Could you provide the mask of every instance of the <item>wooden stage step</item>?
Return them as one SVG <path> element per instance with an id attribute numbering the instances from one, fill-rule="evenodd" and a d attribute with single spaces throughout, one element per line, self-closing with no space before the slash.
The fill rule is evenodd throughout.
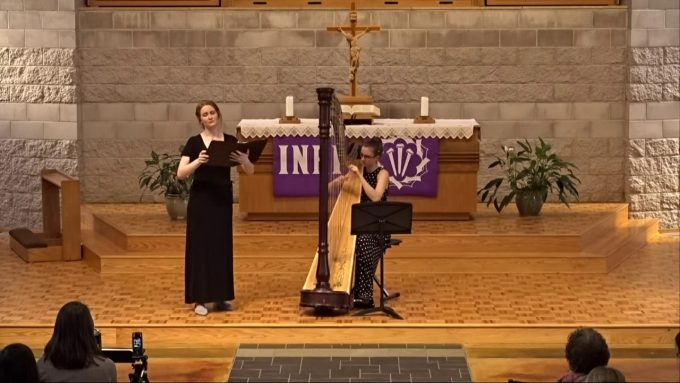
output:
<path id="1" fill-rule="evenodd" d="M 658 233 L 658 220 L 628 220 L 628 204 L 620 203 L 592 204 L 573 204 L 571 208 L 556 204 L 546 204 L 540 217 L 519 217 L 513 206 L 498 214 L 481 203 L 473 221 L 414 221 L 412 235 L 398 235 L 403 244 L 388 250 L 385 269 L 393 273 L 608 273 Z M 92 229 L 83 233 L 83 252 L 86 262 L 98 271 L 105 274 L 128 273 L 182 273 L 184 264 L 185 221 L 170 221 L 162 204 L 130 204 L 102 205 L 92 204 L 85 208 L 91 216 Z M 318 223 L 305 221 L 265 222 L 240 220 L 235 204 L 234 234 L 235 272 L 306 273 L 313 257 L 317 242 Z"/>

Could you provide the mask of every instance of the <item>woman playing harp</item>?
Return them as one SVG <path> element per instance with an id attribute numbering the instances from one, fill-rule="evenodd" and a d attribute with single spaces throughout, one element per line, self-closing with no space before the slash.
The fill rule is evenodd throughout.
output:
<path id="1" fill-rule="evenodd" d="M 329 184 L 332 190 L 337 190 L 347 181 L 357 177 L 361 182 L 361 203 L 383 201 L 387 200 L 389 184 L 389 172 L 379 164 L 383 149 L 382 140 L 376 136 L 362 144 L 361 151 L 361 162 L 363 169 L 354 164 L 347 165 L 350 171 L 345 175 L 339 176 Z M 384 250 L 385 243 L 389 241 L 389 236 L 385 237 L 378 234 L 360 234 L 356 236 L 354 285 L 353 292 L 354 298 L 353 305 L 357 308 L 374 308 L 373 291 L 373 277 Z"/>
<path id="2" fill-rule="evenodd" d="M 390 238 L 376 234 L 358 234 L 356 240 L 356 251 L 354 294 L 354 307 L 361 308 L 374 308 L 373 293 L 373 277 L 384 250 L 384 245 Z M 383 146 L 379 137 L 373 137 L 364 144 L 361 149 L 361 162 L 363 166 L 363 171 L 353 164 L 349 165 L 350 171 L 361 179 L 361 203 L 369 202 L 386 201 L 389 187 L 389 172 L 379 164 Z"/>

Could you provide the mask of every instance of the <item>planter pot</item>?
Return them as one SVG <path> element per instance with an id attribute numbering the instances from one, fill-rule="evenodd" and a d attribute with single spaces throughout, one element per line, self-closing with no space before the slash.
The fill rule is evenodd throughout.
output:
<path id="1" fill-rule="evenodd" d="M 165 198 L 166 209 L 169 215 L 172 220 L 185 219 L 187 212 L 188 199 L 182 197 L 178 195 L 166 195 Z"/>
<path id="2" fill-rule="evenodd" d="M 543 204 L 547 196 L 547 190 L 541 189 L 536 190 L 523 190 L 517 191 L 515 198 L 516 205 L 519 212 L 520 216 L 539 216 Z"/>

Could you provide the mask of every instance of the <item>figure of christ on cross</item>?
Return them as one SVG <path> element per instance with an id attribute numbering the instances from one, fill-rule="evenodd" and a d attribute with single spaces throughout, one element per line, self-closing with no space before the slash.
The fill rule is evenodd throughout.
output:
<path id="1" fill-rule="evenodd" d="M 357 72 L 359 65 L 361 48 L 359 46 L 359 39 L 369 32 L 381 30 L 379 26 L 357 26 L 357 14 L 355 1 L 352 1 L 349 19 L 350 19 L 350 26 L 337 26 L 327 27 L 327 31 L 337 32 L 341 32 L 349 44 L 350 52 L 349 78 L 351 89 L 351 96 L 357 96 Z"/>
<path id="2" fill-rule="evenodd" d="M 349 78 L 350 82 L 354 82 L 359 64 L 361 48 L 358 45 L 358 41 L 360 37 L 369 32 L 369 30 L 364 30 L 357 34 L 353 35 L 348 33 L 339 26 L 338 29 L 345 37 L 349 45 L 350 49 L 350 59 Z"/>

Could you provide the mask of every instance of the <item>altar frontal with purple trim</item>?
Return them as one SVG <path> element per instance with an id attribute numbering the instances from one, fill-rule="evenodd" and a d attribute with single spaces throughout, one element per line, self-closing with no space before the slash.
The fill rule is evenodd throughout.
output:
<path id="1" fill-rule="evenodd" d="M 395 196 L 406 195 L 436 197 L 438 184 L 438 166 L 439 140 L 435 138 L 383 138 L 383 153 L 379 163 L 390 172 L 389 195 Z M 306 137 L 290 136 L 288 137 L 274 137 L 273 145 L 274 194 L 278 197 L 293 197 L 314 196 L 318 195 L 319 187 L 319 155 L 320 141 L 318 137 Z M 347 169 L 340 169 L 339 160 L 336 153 L 331 166 L 334 176 L 346 173 Z"/>

